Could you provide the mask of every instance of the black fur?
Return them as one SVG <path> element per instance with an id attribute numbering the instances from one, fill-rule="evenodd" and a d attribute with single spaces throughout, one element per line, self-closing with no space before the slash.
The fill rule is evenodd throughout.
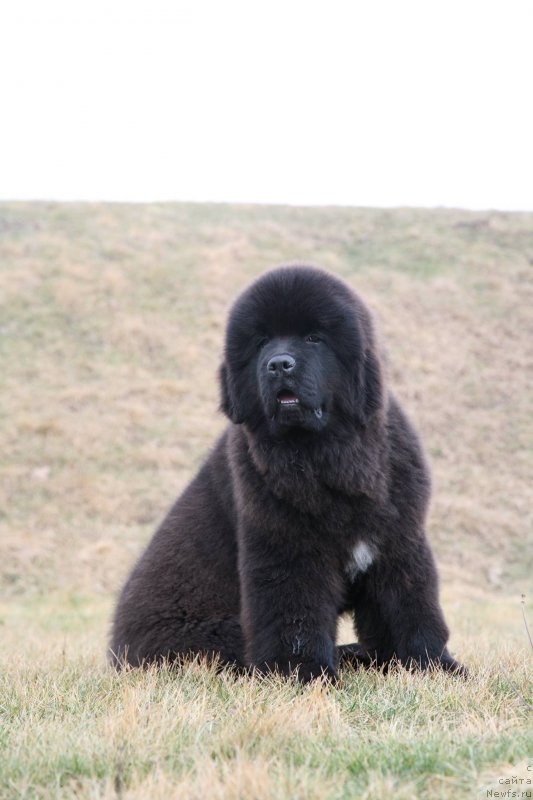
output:
<path id="1" fill-rule="evenodd" d="M 335 676 L 339 660 L 383 666 L 395 659 L 406 665 L 426 668 L 434 664 L 455 672 L 463 669 L 446 650 L 448 631 L 439 605 L 437 572 L 423 527 L 430 493 L 429 472 L 416 434 L 394 396 L 386 388 L 369 312 L 361 300 L 336 278 L 319 270 L 304 266 L 275 269 L 261 277 L 234 304 L 227 327 L 224 362 L 220 370 L 221 408 L 232 421 L 196 477 L 175 504 L 136 565 L 121 594 L 114 618 L 111 648 L 115 662 L 137 664 L 200 653 L 243 667 L 298 673 L 303 681 L 320 675 Z M 360 644 L 334 647 L 339 614 L 351 610 Z"/>

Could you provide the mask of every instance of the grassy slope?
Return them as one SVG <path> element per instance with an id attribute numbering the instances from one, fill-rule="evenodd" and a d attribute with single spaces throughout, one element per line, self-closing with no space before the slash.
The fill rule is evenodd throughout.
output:
<path id="1" fill-rule="evenodd" d="M 0 682 L 0 796 L 163 797 L 174 787 L 178 797 L 426 797 L 474 797 L 477 785 L 493 781 L 533 751 L 525 723 L 526 710 L 510 681 L 526 695 L 528 656 L 519 600 L 528 587 L 528 555 L 531 545 L 533 411 L 527 385 L 532 327 L 533 215 L 400 210 L 304 209 L 194 205 L 104 205 L 0 204 L 0 347 L 4 388 L 0 398 L 3 474 L 0 519 Z M 390 361 L 390 380 L 422 433 L 433 466 L 435 493 L 429 528 L 443 575 L 443 602 L 453 632 L 451 648 L 473 667 L 474 679 L 463 685 L 446 678 L 346 673 L 339 691 L 217 678 L 197 665 L 179 679 L 165 674 L 115 676 L 106 669 L 103 656 L 112 597 L 154 525 L 193 472 L 222 426 L 214 377 L 219 359 L 225 312 L 236 292 L 266 267 L 294 259 L 311 261 L 336 272 L 361 292 L 376 313 Z"/>

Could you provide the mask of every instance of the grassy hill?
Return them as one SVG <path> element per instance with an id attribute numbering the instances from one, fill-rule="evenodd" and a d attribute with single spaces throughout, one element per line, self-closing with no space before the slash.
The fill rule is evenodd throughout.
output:
<path id="1" fill-rule="evenodd" d="M 152 205 L 0 203 L 0 347 L 3 389 L 0 395 L 2 473 L 0 527 L 0 797 L 211 797 L 232 798 L 471 797 L 533 754 L 525 722 L 529 650 L 519 597 L 531 589 L 533 434 L 532 392 L 533 214 L 175 204 Z M 234 295 L 266 268 L 290 260 L 308 261 L 333 271 L 359 291 L 373 309 L 389 357 L 389 379 L 422 434 L 433 468 L 434 492 L 429 530 L 441 570 L 443 603 L 452 631 L 451 649 L 472 667 L 474 679 L 462 684 L 445 677 L 345 673 L 339 690 L 230 679 L 195 665 L 179 678 L 165 672 L 114 676 L 105 666 L 106 638 L 113 597 L 144 542 L 202 460 L 225 421 L 217 411 L 216 371 L 220 357 L 225 315 Z"/>

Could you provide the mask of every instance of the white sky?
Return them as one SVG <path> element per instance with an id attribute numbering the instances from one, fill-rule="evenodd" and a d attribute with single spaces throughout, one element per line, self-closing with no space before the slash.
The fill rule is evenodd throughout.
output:
<path id="1" fill-rule="evenodd" d="M 0 7 L 0 199 L 163 200 L 201 200 L 315 204 L 453 206 L 474 208 L 533 209 L 533 0 L 264 0 L 2 0 Z"/>

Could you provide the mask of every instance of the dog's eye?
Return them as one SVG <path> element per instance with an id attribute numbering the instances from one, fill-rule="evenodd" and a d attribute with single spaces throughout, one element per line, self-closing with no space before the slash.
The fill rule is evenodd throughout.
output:
<path id="1" fill-rule="evenodd" d="M 314 334 L 310 334 L 306 336 L 305 341 L 309 343 L 317 343 L 321 341 L 320 337 L 318 335 Z"/>
<path id="2" fill-rule="evenodd" d="M 268 342 L 269 341 L 268 337 L 263 337 L 257 340 L 257 342 L 256 347 L 257 345 L 257 350 L 261 350 Z"/>

